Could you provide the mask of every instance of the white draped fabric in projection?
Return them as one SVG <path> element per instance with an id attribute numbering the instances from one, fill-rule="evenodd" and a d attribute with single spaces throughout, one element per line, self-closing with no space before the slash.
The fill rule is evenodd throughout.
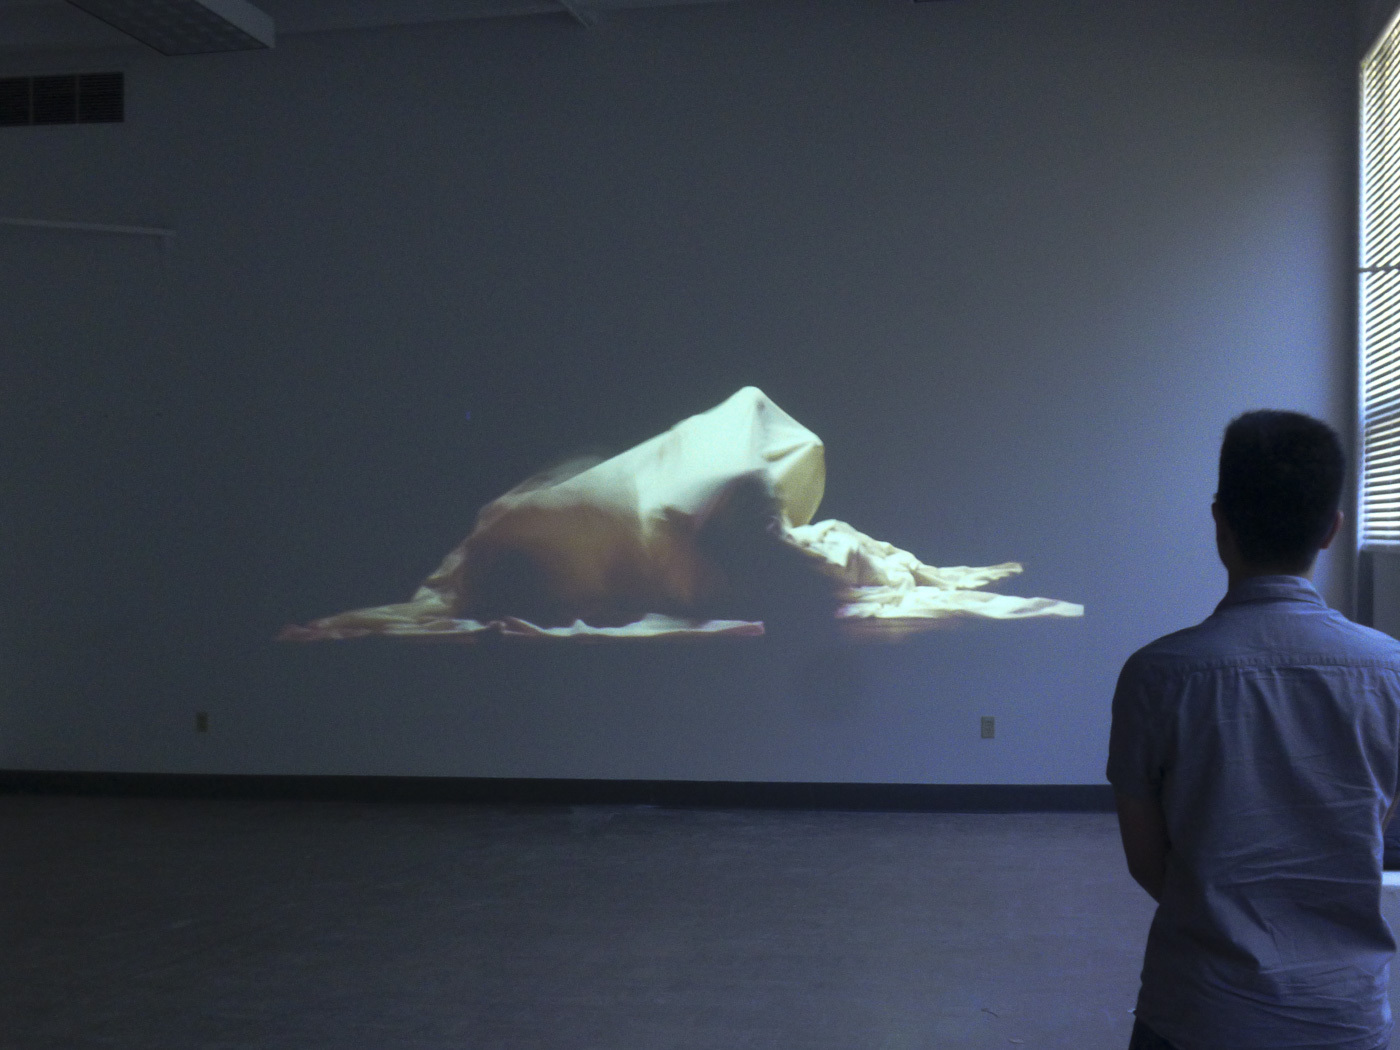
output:
<path id="1" fill-rule="evenodd" d="M 1064 601 L 989 593 L 981 587 L 1022 571 L 1015 561 L 988 567 L 936 567 L 836 520 L 810 523 L 823 496 L 825 473 L 822 441 L 754 387 L 744 387 L 718 406 L 603 462 L 571 465 L 529 480 L 484 507 L 471 534 L 445 558 L 408 602 L 350 611 L 283 630 L 284 640 L 313 641 L 376 635 L 470 640 L 490 635 L 568 639 L 603 639 L 762 635 L 765 626 L 742 596 L 780 581 L 821 580 L 820 590 L 794 584 L 788 594 L 767 595 L 767 607 L 796 608 L 831 595 L 831 611 L 843 632 L 860 637 L 897 637 L 962 618 L 1082 617 L 1083 606 Z M 796 570 L 764 579 L 764 566 L 778 562 Z"/>

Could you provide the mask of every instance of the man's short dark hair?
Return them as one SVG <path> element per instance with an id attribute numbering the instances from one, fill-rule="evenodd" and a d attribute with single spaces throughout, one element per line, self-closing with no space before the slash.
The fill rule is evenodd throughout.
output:
<path id="1" fill-rule="evenodd" d="M 1250 565 L 1280 569 L 1306 570 L 1316 557 L 1339 507 L 1346 470 L 1346 457 L 1336 431 L 1324 422 L 1296 412 L 1263 410 L 1246 413 L 1234 419 L 1226 428 L 1220 454 L 1217 506 L 1235 536 L 1241 557 Z"/>

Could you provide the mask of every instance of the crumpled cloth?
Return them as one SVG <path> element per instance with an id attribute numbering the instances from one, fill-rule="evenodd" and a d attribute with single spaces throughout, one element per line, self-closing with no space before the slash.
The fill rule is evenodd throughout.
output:
<path id="1" fill-rule="evenodd" d="M 822 441 L 751 385 L 719 404 L 620 454 L 598 463 L 567 466 L 528 480 L 481 509 L 475 529 L 425 581 L 408 602 L 350 611 L 283 629 L 280 639 L 296 641 L 343 639 L 373 635 L 468 640 L 491 636 L 592 640 L 763 635 L 761 621 L 716 618 L 712 610 L 723 606 L 726 581 L 701 540 L 742 479 L 770 494 L 778 516 L 768 530 L 803 555 L 839 589 L 838 623 L 855 637 L 897 637 L 962 618 L 1082 617 L 1079 604 L 1047 598 L 1024 598 L 982 591 L 983 586 L 1023 571 L 1016 561 L 988 567 L 933 567 L 836 519 L 811 523 L 824 491 L 825 473 Z"/>

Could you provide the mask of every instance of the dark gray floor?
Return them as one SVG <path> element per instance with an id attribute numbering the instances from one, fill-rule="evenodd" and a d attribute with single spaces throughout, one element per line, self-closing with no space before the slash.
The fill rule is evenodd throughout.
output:
<path id="1" fill-rule="evenodd" d="M 0 1045 L 7 1050 L 201 1050 L 217 1048 L 469 1050 L 745 1050 L 894 1050 L 1007 1047 L 1124 1050 L 1151 902 L 1126 877 L 1111 814 L 994 815 L 680 811 L 639 808 L 515 809 L 430 805 L 176 801 L 0 796 Z"/>

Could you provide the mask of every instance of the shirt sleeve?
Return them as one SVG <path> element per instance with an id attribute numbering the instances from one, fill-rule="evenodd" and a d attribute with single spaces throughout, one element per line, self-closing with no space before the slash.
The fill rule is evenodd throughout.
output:
<path id="1" fill-rule="evenodd" d="M 1164 772 L 1164 742 L 1158 729 L 1158 719 L 1153 717 L 1154 695 L 1159 690 L 1153 690 L 1140 658 L 1136 655 L 1127 661 L 1120 673 L 1112 703 L 1112 715 L 1107 768 L 1107 779 L 1118 793 L 1139 798 L 1156 798 L 1159 794 Z"/>

